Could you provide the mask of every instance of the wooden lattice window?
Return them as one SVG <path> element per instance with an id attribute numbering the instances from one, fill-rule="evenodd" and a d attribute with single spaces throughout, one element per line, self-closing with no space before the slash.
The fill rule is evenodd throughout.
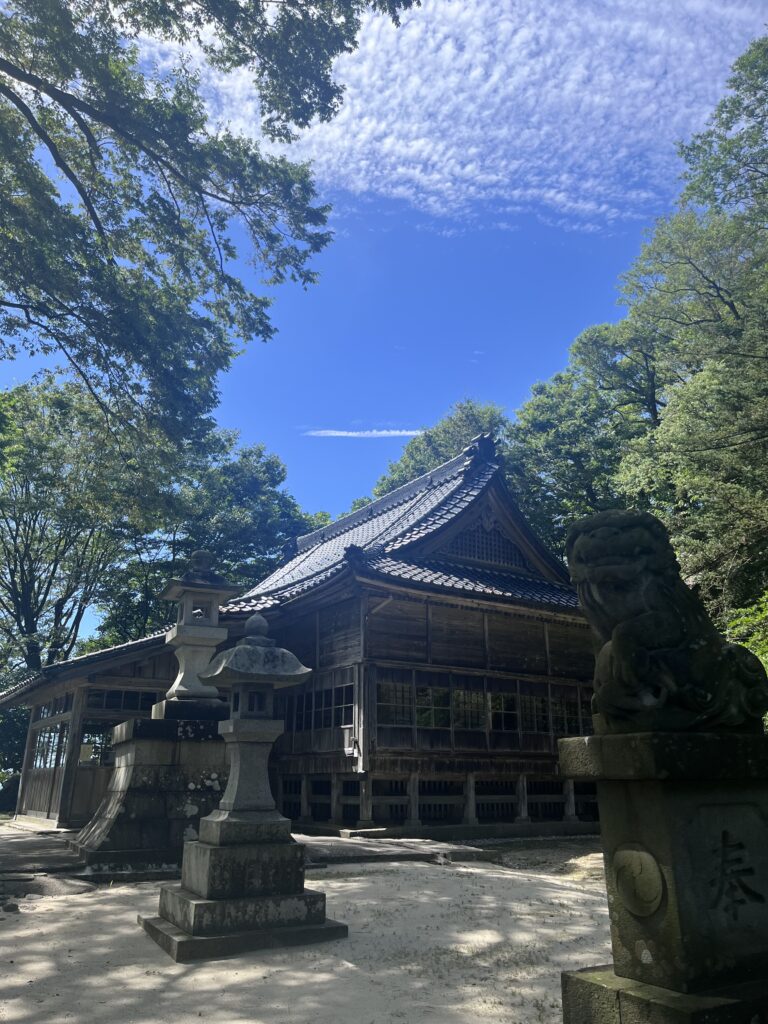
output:
<path id="1" fill-rule="evenodd" d="M 474 528 L 465 530 L 456 536 L 444 550 L 445 554 L 462 559 L 522 569 L 530 569 L 522 551 L 495 526 L 488 530 L 482 523 L 478 523 Z"/>

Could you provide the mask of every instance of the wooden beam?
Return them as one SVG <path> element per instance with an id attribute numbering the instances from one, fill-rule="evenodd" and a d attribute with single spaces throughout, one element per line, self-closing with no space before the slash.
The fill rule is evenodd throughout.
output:
<path id="1" fill-rule="evenodd" d="M 127 688 L 160 691 L 169 687 L 172 681 L 172 676 L 165 679 L 155 677 L 111 675 L 94 673 L 88 677 L 88 685 L 103 688 L 111 686 L 123 689 Z"/>
<path id="2" fill-rule="evenodd" d="M 489 678 L 496 678 L 517 679 L 528 682 L 554 683 L 566 686 L 591 686 L 591 680 L 584 677 L 560 677 L 550 678 L 549 676 L 514 670 L 486 669 L 477 667 L 440 664 L 427 664 L 420 662 L 399 661 L 382 658 L 370 658 L 365 661 L 366 665 L 396 668 L 406 670 L 414 668 L 418 670 L 453 673 L 465 675 L 485 676 Z"/>
<path id="3" fill-rule="evenodd" d="M 567 612 L 543 607 L 540 609 L 512 601 L 501 601 L 490 598 L 476 598 L 459 593 L 455 595 L 444 593 L 426 585 L 421 588 L 376 577 L 368 577 L 361 575 L 356 580 L 376 591 L 392 591 L 398 595 L 406 595 L 414 599 L 449 605 L 456 607 L 468 607 L 498 611 L 537 621 L 552 621 L 575 626 L 583 629 L 588 632 L 590 627 L 580 611 Z"/>

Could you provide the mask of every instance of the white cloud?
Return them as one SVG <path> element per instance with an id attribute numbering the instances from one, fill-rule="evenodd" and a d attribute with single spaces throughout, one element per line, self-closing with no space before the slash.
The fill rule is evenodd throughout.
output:
<path id="1" fill-rule="evenodd" d="M 358 50 L 338 60 L 337 76 L 347 86 L 344 107 L 334 122 L 312 126 L 295 149 L 298 156 L 312 159 L 322 189 L 403 201 L 424 212 L 461 221 L 492 218 L 494 224 L 513 226 L 519 216 L 532 213 L 557 225 L 598 231 L 620 220 L 646 218 L 666 206 L 678 189 L 676 143 L 702 127 L 723 91 L 731 63 L 754 37 L 764 32 L 765 0 L 497 0 L 424 0 L 422 7 L 406 15 L 399 30 L 381 16 L 367 17 Z M 214 114 L 241 132 L 258 133 L 258 108 L 246 73 L 215 77 L 206 69 L 204 79 Z"/>
<path id="2" fill-rule="evenodd" d="M 304 436 L 319 437 L 369 438 L 381 438 L 412 437 L 420 434 L 424 431 L 417 429 L 376 429 L 354 430 L 320 429 L 303 431 Z"/>

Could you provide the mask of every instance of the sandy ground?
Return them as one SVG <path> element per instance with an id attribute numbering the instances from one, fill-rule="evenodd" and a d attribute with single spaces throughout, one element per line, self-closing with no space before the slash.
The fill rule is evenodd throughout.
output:
<path id="1" fill-rule="evenodd" d="M 550 850 L 543 845 L 500 853 L 503 864 L 378 863 L 339 865 L 308 872 L 307 885 L 327 892 L 329 916 L 349 924 L 349 939 L 312 947 L 254 952 L 233 959 L 177 966 L 138 928 L 136 913 L 156 913 L 158 883 L 113 886 L 82 893 L 19 900 L 20 913 L 0 913 L 0 1022 L 33 1024 L 190 1024 L 202 1020 L 219 1024 L 346 1024 L 560 1024 L 559 971 L 602 963 L 610 960 L 607 910 L 600 856 L 579 843 Z"/>

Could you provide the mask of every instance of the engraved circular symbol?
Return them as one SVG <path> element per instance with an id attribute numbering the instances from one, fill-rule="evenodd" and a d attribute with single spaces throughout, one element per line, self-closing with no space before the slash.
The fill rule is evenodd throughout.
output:
<path id="1" fill-rule="evenodd" d="M 627 909 L 637 917 L 649 917 L 660 907 L 664 892 L 664 879 L 657 861 L 652 854 L 641 846 L 626 846 L 618 848 L 614 855 L 612 864 L 616 891 Z"/>

